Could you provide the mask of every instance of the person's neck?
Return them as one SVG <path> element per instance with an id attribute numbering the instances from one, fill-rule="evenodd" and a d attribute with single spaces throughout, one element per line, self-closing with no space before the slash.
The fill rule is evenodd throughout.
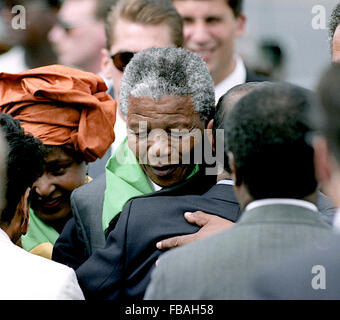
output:
<path id="1" fill-rule="evenodd" d="M 101 70 L 100 61 L 100 59 L 95 59 L 97 60 L 92 61 L 92 63 L 88 63 L 85 65 L 74 66 L 77 68 L 85 71 L 94 73 L 95 74 L 99 74 Z"/>
<path id="2" fill-rule="evenodd" d="M 25 51 L 25 62 L 28 68 L 30 69 L 46 65 L 48 65 L 56 63 L 57 58 L 50 45 L 45 42 L 41 43 L 35 43 L 34 45 L 30 44 L 24 45 L 23 47 Z"/>
<path id="3" fill-rule="evenodd" d="M 221 174 L 217 175 L 217 182 L 223 180 L 232 180 L 232 178 L 231 174 L 227 173 L 229 172 L 223 171 Z"/>
<path id="4" fill-rule="evenodd" d="M 236 186 L 236 188 L 234 188 L 235 192 L 236 195 L 239 201 L 240 205 L 243 211 L 245 209 L 247 205 L 253 201 L 259 200 L 263 200 L 261 199 L 257 199 L 250 195 L 246 187 L 242 184 L 241 186 Z M 317 206 L 318 194 L 318 190 L 315 190 L 314 192 L 302 198 L 293 197 L 290 199 L 302 200 L 310 202 L 316 206 Z M 280 198 L 282 197 L 278 197 L 276 198 Z"/>
<path id="5" fill-rule="evenodd" d="M 219 84 L 225 79 L 233 73 L 236 67 L 236 60 L 234 56 L 231 60 L 231 62 L 224 68 L 222 68 L 216 71 L 212 76 L 214 83 L 215 88 L 218 84 Z"/>

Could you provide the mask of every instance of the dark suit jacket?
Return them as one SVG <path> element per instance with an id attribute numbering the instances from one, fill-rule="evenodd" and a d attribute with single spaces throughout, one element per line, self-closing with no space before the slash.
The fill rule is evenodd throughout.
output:
<path id="1" fill-rule="evenodd" d="M 259 75 L 250 70 L 251 69 L 246 68 L 246 82 L 257 82 L 270 81 L 270 79 L 266 77 L 265 76 Z"/>
<path id="2" fill-rule="evenodd" d="M 104 197 L 105 185 L 106 187 L 105 174 L 87 184 L 75 190 L 74 190 L 71 196 L 71 204 L 73 213 L 73 217 L 65 226 L 60 236 L 57 240 L 54 246 L 52 256 L 53 260 L 67 265 L 76 270 L 96 249 L 104 247 L 106 239 L 102 227 L 102 212 Z M 190 178 L 172 187 L 166 188 L 148 195 L 148 197 L 167 196 L 177 196 L 194 194 L 200 195 L 208 191 L 216 182 L 216 176 L 206 176 L 204 168 L 202 170 Z M 113 228 L 118 219 L 119 215 L 117 215 L 110 224 L 111 229 Z"/>
<path id="3" fill-rule="evenodd" d="M 340 235 L 335 233 L 332 237 L 314 247 L 299 254 L 290 256 L 278 263 L 272 263 L 262 270 L 258 274 L 255 278 L 250 294 L 252 299 L 289 300 L 301 300 L 340 299 Z M 315 288 L 315 283 L 321 285 L 325 284 L 325 287 Z M 313 266 L 317 266 L 314 271 Z"/>
<path id="4" fill-rule="evenodd" d="M 236 221 L 241 213 L 231 185 L 214 185 L 210 190 L 203 195 L 193 195 L 173 197 L 161 196 L 155 197 L 145 196 L 129 201 L 123 210 L 116 226 L 110 234 L 105 248 L 97 250 L 76 272 L 78 280 L 86 298 L 105 299 L 142 298 L 150 278 L 150 274 L 159 256 L 162 252 L 156 248 L 156 244 L 159 240 L 177 235 L 190 234 L 198 231 L 199 227 L 188 223 L 184 218 L 184 212 L 201 210 L 205 212 L 219 215 L 232 221 Z"/>

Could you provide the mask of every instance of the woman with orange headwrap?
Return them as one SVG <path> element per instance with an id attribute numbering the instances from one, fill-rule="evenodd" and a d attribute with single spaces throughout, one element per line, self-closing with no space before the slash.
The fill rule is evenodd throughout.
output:
<path id="1" fill-rule="evenodd" d="M 11 114 L 14 118 L 20 120 L 22 126 L 26 132 L 41 140 L 45 147 L 45 153 L 44 174 L 34 183 L 31 193 L 31 201 L 30 224 L 28 232 L 22 239 L 22 246 L 27 250 L 51 259 L 53 245 L 72 213 L 70 203 L 70 195 L 73 190 L 87 182 L 86 171 L 86 163 L 94 161 L 103 156 L 114 140 L 114 127 L 116 112 L 116 103 L 106 92 L 106 86 L 103 80 L 94 74 L 59 65 L 53 65 L 30 70 L 17 74 L 0 73 L 0 111 Z"/>

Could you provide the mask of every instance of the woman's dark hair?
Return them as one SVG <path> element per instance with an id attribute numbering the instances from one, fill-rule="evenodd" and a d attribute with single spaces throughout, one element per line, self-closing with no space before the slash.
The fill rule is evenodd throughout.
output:
<path id="1" fill-rule="evenodd" d="M 0 216 L 2 222 L 11 222 L 21 198 L 25 192 L 43 173 L 43 161 L 44 157 L 42 149 L 42 143 L 31 135 L 29 134 L 25 134 L 18 120 L 13 119 L 9 114 L 1 113 L 0 116 L 0 127 L 2 130 L 8 146 L 7 167 L 6 201 L 6 206 Z"/>

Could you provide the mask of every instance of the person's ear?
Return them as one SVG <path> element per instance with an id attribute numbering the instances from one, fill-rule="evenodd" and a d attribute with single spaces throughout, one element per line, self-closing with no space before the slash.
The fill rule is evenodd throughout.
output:
<path id="1" fill-rule="evenodd" d="M 235 36 L 237 38 L 242 37 L 245 32 L 246 26 L 246 17 L 242 12 L 236 19 L 236 23 L 237 23 L 236 27 L 236 31 Z"/>
<path id="2" fill-rule="evenodd" d="M 207 127 L 207 136 L 210 144 L 213 151 L 215 151 L 215 141 L 213 133 L 213 125 L 214 121 L 213 119 L 209 121 Z"/>
<path id="3" fill-rule="evenodd" d="M 313 140 L 314 153 L 315 173 L 317 179 L 321 185 L 324 185 L 328 183 L 331 179 L 331 158 L 329 152 L 328 145 L 326 139 L 322 137 L 315 137 Z"/>
<path id="4" fill-rule="evenodd" d="M 102 48 L 101 51 L 101 72 L 104 77 L 108 79 L 112 79 L 113 65 L 112 60 L 110 56 L 110 52 L 105 48 Z"/>
<path id="5" fill-rule="evenodd" d="M 27 188 L 26 192 L 25 193 L 22 197 L 19 203 L 19 204 L 21 208 L 20 212 L 22 215 L 21 220 L 21 224 L 20 229 L 21 227 L 21 232 L 24 236 L 26 234 L 29 226 L 29 200 L 30 188 Z"/>

